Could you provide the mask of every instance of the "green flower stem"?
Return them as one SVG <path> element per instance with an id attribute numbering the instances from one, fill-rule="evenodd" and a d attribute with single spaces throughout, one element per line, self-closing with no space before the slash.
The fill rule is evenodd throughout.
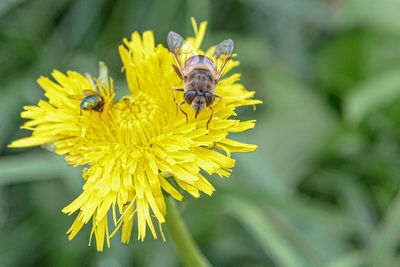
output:
<path id="1" fill-rule="evenodd" d="M 189 267 L 207 267 L 211 266 L 211 265 L 205 256 L 201 252 L 190 235 L 178 211 L 175 203 L 172 197 L 166 197 L 166 203 L 167 211 L 166 224 L 169 234 L 172 238 L 181 260 L 184 266 Z"/>

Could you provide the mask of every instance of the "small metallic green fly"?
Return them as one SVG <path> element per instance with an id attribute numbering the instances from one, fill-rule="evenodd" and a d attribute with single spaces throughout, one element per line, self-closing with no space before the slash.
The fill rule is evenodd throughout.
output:
<path id="1" fill-rule="evenodd" d="M 103 108 L 104 104 L 104 100 L 102 96 L 95 91 L 91 90 L 82 90 L 83 96 L 81 95 L 70 95 L 69 98 L 77 100 L 81 100 L 80 107 L 81 110 L 92 110 L 101 112 Z M 86 96 L 83 98 L 81 97 Z"/>

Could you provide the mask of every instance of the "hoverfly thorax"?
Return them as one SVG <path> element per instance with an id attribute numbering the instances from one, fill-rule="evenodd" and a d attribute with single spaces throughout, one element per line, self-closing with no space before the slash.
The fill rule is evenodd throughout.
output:
<path id="1" fill-rule="evenodd" d="M 183 67 L 184 70 L 190 73 L 191 72 L 195 70 L 201 70 L 208 71 L 212 76 L 216 76 L 216 72 L 217 72 L 215 63 L 208 57 L 203 55 L 194 55 L 187 59 L 184 64 Z"/>

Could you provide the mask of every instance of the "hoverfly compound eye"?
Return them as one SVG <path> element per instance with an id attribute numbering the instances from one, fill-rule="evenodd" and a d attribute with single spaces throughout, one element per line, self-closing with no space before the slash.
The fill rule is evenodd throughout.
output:
<path id="1" fill-rule="evenodd" d="M 193 100 L 195 97 L 197 93 L 195 90 L 190 90 L 186 92 L 185 91 L 184 97 L 185 101 L 190 104 L 191 102 L 192 104 Z"/>
<path id="2" fill-rule="evenodd" d="M 208 106 L 212 105 L 215 99 L 215 97 L 212 93 L 208 92 L 205 93 L 206 105 Z"/>

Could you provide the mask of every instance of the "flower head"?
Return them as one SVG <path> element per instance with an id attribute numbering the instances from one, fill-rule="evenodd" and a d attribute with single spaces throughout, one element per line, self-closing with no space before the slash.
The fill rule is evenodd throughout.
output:
<path id="1" fill-rule="evenodd" d="M 161 225 L 165 220 L 166 210 L 163 191 L 180 201 L 183 197 L 182 192 L 185 191 L 195 197 L 199 197 L 201 192 L 211 195 L 215 189 L 203 175 L 202 170 L 210 175 L 216 173 L 221 176 L 228 176 L 236 161 L 231 158 L 231 152 L 247 152 L 256 150 L 256 146 L 238 142 L 227 138 L 230 132 L 240 132 L 254 127 L 255 121 L 241 121 L 234 119 L 236 107 L 261 103 L 260 101 L 250 99 L 254 93 L 248 91 L 238 82 L 240 75 L 234 74 L 220 81 L 215 92 L 223 98 L 214 104 L 214 115 L 207 129 L 206 125 L 212 111 L 208 109 L 201 111 L 197 119 L 189 105 L 181 107 L 189 114 L 187 122 L 183 113 L 178 110 L 176 101 L 181 101 L 183 96 L 177 93 L 173 97 L 172 88 L 180 86 L 182 82 L 171 67 L 173 59 L 169 51 L 161 45 L 155 46 L 154 37 L 152 31 L 145 31 L 142 38 L 138 32 L 133 33 L 130 40 L 125 39 L 119 49 L 131 95 L 122 98 L 114 103 L 113 81 L 85 77 L 75 72 L 69 72 L 65 75 L 56 70 L 52 74 L 56 82 L 44 77 L 39 78 L 38 83 L 44 90 L 48 101 L 40 100 L 37 106 L 25 106 L 21 116 L 29 120 L 21 127 L 33 131 L 32 136 L 15 141 L 9 146 L 16 147 L 32 146 L 54 142 L 57 154 L 66 154 L 65 160 L 72 166 L 83 165 L 87 166 L 83 171 L 83 177 L 86 181 L 81 195 L 62 210 L 69 214 L 79 211 L 78 216 L 68 232 L 71 240 L 83 226 L 92 219 L 92 234 L 96 236 L 97 250 L 102 250 L 106 239 L 108 246 L 111 235 L 107 214 L 112 210 L 112 218 L 115 234 L 122 226 L 122 242 L 129 243 L 134 218 L 138 223 L 138 239 L 143 240 L 148 226 L 154 238 L 158 237 L 153 223 L 158 223 L 160 231 L 163 238 Z M 83 100 L 83 92 L 88 89 L 98 92 L 104 101 L 103 110 L 80 110 L 80 102 L 70 96 L 79 94 Z M 200 28 L 193 22 L 196 37 L 187 39 L 199 53 L 203 53 L 199 48 L 205 32 L 206 22 L 201 23 Z M 231 61 L 230 68 L 239 64 L 235 61 Z M 213 47 L 204 54 L 211 56 Z"/>

